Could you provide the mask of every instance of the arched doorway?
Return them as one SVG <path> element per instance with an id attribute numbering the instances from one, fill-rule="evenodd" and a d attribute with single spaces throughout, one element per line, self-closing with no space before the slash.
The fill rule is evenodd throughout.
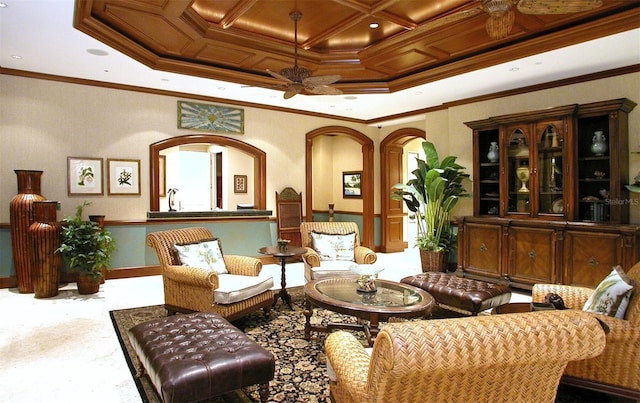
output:
<path id="1" fill-rule="evenodd" d="M 235 139 L 222 136 L 203 134 L 195 134 L 171 137 L 149 145 L 150 159 L 150 211 L 159 211 L 160 188 L 161 174 L 160 152 L 166 149 L 182 145 L 193 144 L 203 144 L 216 145 L 233 148 L 250 156 L 253 160 L 253 187 L 254 191 L 253 200 L 256 209 L 262 210 L 266 209 L 266 153 L 263 151 L 249 144 Z"/>
<path id="2" fill-rule="evenodd" d="M 383 139 L 380 145 L 381 161 L 381 230 L 382 234 L 381 251 L 389 253 L 403 251 L 407 246 L 404 240 L 404 230 L 403 226 L 404 218 L 403 202 L 391 200 L 390 196 L 392 186 L 397 183 L 403 182 L 403 163 L 404 147 L 408 142 L 417 138 L 426 139 L 425 131 L 413 128 L 403 128 L 393 132 Z"/>
<path id="3" fill-rule="evenodd" d="M 306 174 L 306 220 L 311 222 L 313 211 L 313 176 L 312 163 L 313 155 L 312 151 L 313 143 L 313 139 L 320 136 L 346 136 L 360 144 L 362 149 L 362 171 L 361 186 L 363 210 L 363 225 L 361 237 L 361 245 L 374 248 L 374 211 L 373 188 L 373 153 L 374 145 L 372 140 L 363 134 L 353 129 L 339 126 L 328 126 L 311 131 L 306 134 L 305 166 Z"/>

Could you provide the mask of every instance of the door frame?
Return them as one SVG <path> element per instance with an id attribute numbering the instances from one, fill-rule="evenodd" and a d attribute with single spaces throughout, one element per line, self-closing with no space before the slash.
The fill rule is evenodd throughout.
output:
<path id="1" fill-rule="evenodd" d="M 380 145 L 380 176 L 381 190 L 380 194 L 381 200 L 381 251 L 387 253 L 403 251 L 407 247 L 407 243 L 404 239 L 404 210 L 402 201 L 395 201 L 390 198 L 391 189 L 394 184 L 403 182 L 403 165 L 404 147 L 408 142 L 418 138 L 426 139 L 426 131 L 415 128 L 402 128 L 391 133 L 383 139 Z"/>

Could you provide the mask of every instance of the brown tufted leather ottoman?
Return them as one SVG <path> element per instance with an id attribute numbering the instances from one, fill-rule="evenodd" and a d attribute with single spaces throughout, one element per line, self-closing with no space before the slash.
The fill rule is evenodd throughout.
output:
<path id="1" fill-rule="evenodd" d="M 490 283 L 457 276 L 453 274 L 440 272 L 426 272 L 419 274 L 403 278 L 400 282 L 418 287 L 426 291 L 433 296 L 437 304 L 443 308 L 467 314 L 476 315 L 480 312 L 509 302 L 511 297 L 511 292 L 508 286 Z"/>
<path id="2" fill-rule="evenodd" d="M 146 372 L 161 398 L 165 402 L 190 402 L 204 400 L 255 384 L 260 384 L 260 396 L 262 402 L 266 402 L 269 395 L 269 381 L 274 378 L 275 360 L 273 355 L 219 315 L 211 313 L 194 313 L 186 315 L 178 315 L 152 320 L 135 326 L 129 330 L 129 338 L 143 366 L 140 373 Z"/>

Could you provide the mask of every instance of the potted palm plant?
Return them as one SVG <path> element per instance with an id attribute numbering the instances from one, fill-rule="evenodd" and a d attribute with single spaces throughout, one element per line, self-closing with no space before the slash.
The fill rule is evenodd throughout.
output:
<path id="1" fill-rule="evenodd" d="M 404 184 L 395 184 L 391 199 L 404 201 L 409 211 L 417 216 L 418 234 L 416 240 L 416 246 L 420 249 L 420 253 L 423 271 L 446 271 L 449 252 L 455 250 L 457 243 L 457 238 L 451 227 L 451 211 L 461 197 L 471 197 L 464 187 L 462 182 L 470 176 L 464 172 L 465 168 L 456 163 L 457 156 L 447 156 L 441 162 L 435 147 L 433 143 L 426 141 L 421 144 L 427 161 L 417 158 L 417 167 L 412 173 L 415 177 Z"/>
<path id="2" fill-rule="evenodd" d="M 63 219 L 63 225 L 61 233 L 61 244 L 57 250 L 63 257 L 67 263 L 69 269 L 78 273 L 78 293 L 83 294 L 92 294 L 98 292 L 104 268 L 108 267 L 112 253 L 115 249 L 115 242 L 109 231 L 101 227 L 98 222 L 82 220 L 83 209 L 91 203 L 85 202 L 77 207 L 75 215 Z"/>

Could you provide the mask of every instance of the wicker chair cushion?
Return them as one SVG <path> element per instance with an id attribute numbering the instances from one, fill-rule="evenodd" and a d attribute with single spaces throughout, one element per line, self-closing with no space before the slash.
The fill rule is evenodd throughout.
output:
<path id="1" fill-rule="evenodd" d="M 321 261 L 333 261 L 337 260 L 354 261 L 355 257 L 354 253 L 356 236 L 356 233 L 342 234 L 329 234 L 312 231 L 311 234 L 313 249 L 318 253 Z"/>
<path id="2" fill-rule="evenodd" d="M 224 274 L 228 273 L 225 263 L 219 241 L 220 240 L 214 239 L 197 242 L 182 244 L 175 244 L 174 246 L 181 264 L 192 267 L 200 268 L 204 270 L 215 272 L 219 274 Z"/>
<path id="3" fill-rule="evenodd" d="M 627 276 L 620 266 L 615 266 L 611 272 L 597 287 L 583 306 L 583 311 L 602 314 L 619 318 L 624 318 L 628 304 L 630 295 L 634 286 L 634 281 Z"/>
<path id="4" fill-rule="evenodd" d="M 311 267 L 310 270 L 313 274 L 313 279 L 322 279 L 332 277 L 342 277 L 344 276 L 357 278 L 359 276 L 349 269 L 354 265 L 354 261 L 321 261 L 319 266 L 315 267 Z"/>
<path id="5" fill-rule="evenodd" d="M 245 300 L 269 290 L 274 286 L 272 277 L 267 278 L 263 277 L 238 275 L 230 274 L 222 274 L 218 276 L 219 283 L 219 287 L 214 290 L 215 302 L 221 304 L 230 304 Z"/>

